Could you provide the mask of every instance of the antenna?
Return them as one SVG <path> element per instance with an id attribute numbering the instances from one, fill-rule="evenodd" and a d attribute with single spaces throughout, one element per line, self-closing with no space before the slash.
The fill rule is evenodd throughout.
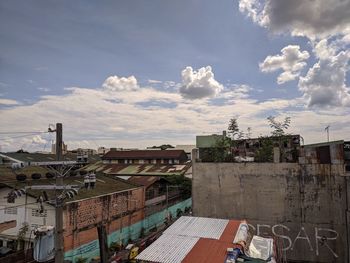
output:
<path id="1" fill-rule="evenodd" d="M 329 131 L 330 125 L 328 125 L 325 129 L 326 132 L 327 130 L 327 142 L 329 142 Z"/>

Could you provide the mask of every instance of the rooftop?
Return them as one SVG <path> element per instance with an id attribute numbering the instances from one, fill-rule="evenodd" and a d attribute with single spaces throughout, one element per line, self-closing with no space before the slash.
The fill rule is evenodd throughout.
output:
<path id="1" fill-rule="evenodd" d="M 106 174 L 115 175 L 135 175 L 158 176 L 163 176 L 176 174 L 181 175 L 185 174 L 191 166 L 191 162 L 187 162 L 184 164 L 175 165 L 177 164 L 116 164 L 106 164 L 101 161 L 93 164 L 90 164 L 84 167 L 83 170 L 101 172 Z M 166 152 L 171 152 L 170 150 Z"/>
<path id="2" fill-rule="evenodd" d="M 147 262 L 153 262 L 176 263 L 180 262 L 193 263 L 221 263 L 225 261 L 227 248 L 234 247 L 233 241 L 240 224 L 245 221 L 230 220 L 209 218 L 197 217 L 190 217 L 184 216 L 180 218 L 164 232 L 162 236 L 138 255 L 137 259 L 146 261 Z"/>
<path id="3" fill-rule="evenodd" d="M 154 183 L 158 181 L 163 181 L 167 182 L 167 180 L 161 177 L 157 176 L 132 176 L 126 180 L 134 184 L 145 186 L 146 188 L 153 184 Z"/>
<path id="4" fill-rule="evenodd" d="M 0 157 L 9 158 L 14 159 L 21 162 L 51 162 L 56 161 L 56 155 L 54 154 L 35 153 L 21 152 L 19 153 L 17 152 L 9 152 L 5 153 L 0 153 Z M 63 155 L 63 161 L 77 161 L 77 154 L 69 153 Z M 90 155 L 89 154 L 88 159 L 89 162 L 93 162 L 101 160 L 101 158 L 97 155 Z"/>
<path id="5" fill-rule="evenodd" d="M 70 202 L 99 196 L 108 195 L 114 193 L 140 187 L 121 179 L 116 178 L 112 178 L 105 176 L 99 175 L 96 179 L 96 187 L 93 189 L 86 189 L 84 188 L 80 189 L 78 195 L 71 199 L 68 199 L 67 202 Z M 10 182 L 2 182 L 2 185 L 17 189 L 25 188 L 23 186 L 40 185 L 55 185 L 55 179 L 40 179 L 38 180 L 32 180 L 25 182 L 12 181 Z M 73 176 L 64 178 L 64 185 L 83 185 L 83 177 Z M 38 197 L 42 194 L 42 190 L 28 190 L 27 193 L 32 196 Z M 49 199 L 53 198 L 55 194 L 53 190 L 47 190 L 47 192 Z"/>
<path id="6" fill-rule="evenodd" d="M 115 159 L 186 159 L 187 157 L 186 153 L 182 150 L 131 150 L 129 151 L 110 151 L 103 156 L 102 159 L 108 159 L 106 160 Z"/>
<path id="7" fill-rule="evenodd" d="M 23 174 L 27 175 L 27 180 L 31 180 L 31 175 L 35 173 L 41 174 L 42 177 L 45 177 L 45 175 L 47 172 L 51 172 L 50 170 L 44 167 L 40 166 L 28 166 L 24 168 L 15 171 L 9 167 L 8 167 L 4 165 L 0 165 L 0 182 L 16 181 L 16 174 Z"/>

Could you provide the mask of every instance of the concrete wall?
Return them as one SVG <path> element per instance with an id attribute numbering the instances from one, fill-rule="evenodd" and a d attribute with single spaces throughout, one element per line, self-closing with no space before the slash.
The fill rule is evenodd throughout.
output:
<path id="1" fill-rule="evenodd" d="M 221 218 L 246 219 L 257 234 L 274 236 L 278 237 L 285 252 L 286 257 L 290 260 L 309 262 L 348 262 L 349 240 L 349 234 L 347 226 L 347 214 L 350 184 L 343 175 L 345 170 L 343 165 L 316 164 L 306 165 L 300 165 L 296 163 L 280 163 L 276 164 L 268 163 L 193 163 L 193 212 L 195 216 L 201 216 Z"/>

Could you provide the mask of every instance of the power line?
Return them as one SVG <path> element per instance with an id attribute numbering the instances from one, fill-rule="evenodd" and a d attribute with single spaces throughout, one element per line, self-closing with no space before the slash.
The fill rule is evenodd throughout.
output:
<path id="1" fill-rule="evenodd" d="M 13 137 L 7 136 L 3 138 L 0 138 L 0 140 L 8 140 L 17 138 L 28 137 L 35 135 L 46 133 L 49 133 L 47 132 L 42 132 L 38 133 L 33 133 L 24 135 L 12 136 Z"/>
<path id="2" fill-rule="evenodd" d="M 0 134 L 19 134 L 23 133 L 21 134 L 28 133 L 43 133 L 47 131 L 18 131 L 16 132 L 0 132 Z"/>

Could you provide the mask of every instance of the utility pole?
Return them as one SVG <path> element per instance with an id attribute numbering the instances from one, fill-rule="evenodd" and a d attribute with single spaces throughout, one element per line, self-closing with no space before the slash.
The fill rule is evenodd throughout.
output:
<path id="1" fill-rule="evenodd" d="M 55 246 L 56 250 L 55 257 L 55 263 L 62 263 L 64 259 L 63 235 L 63 201 L 58 198 L 59 194 L 59 190 L 56 190 L 56 198 L 55 221 Z M 58 161 L 62 161 L 62 144 L 63 146 L 62 137 L 62 124 L 60 123 L 56 123 L 56 160 Z M 56 186 L 63 186 L 63 178 L 61 172 L 57 172 L 56 175 Z"/>
<path id="2" fill-rule="evenodd" d="M 330 125 L 328 125 L 325 129 L 327 132 L 327 142 L 329 142 L 329 131 Z"/>

